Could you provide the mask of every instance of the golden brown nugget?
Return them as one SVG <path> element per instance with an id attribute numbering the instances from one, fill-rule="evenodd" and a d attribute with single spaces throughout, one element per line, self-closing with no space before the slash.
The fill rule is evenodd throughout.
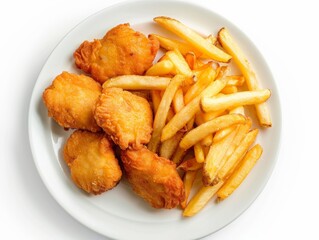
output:
<path id="1" fill-rule="evenodd" d="M 126 24 L 121 24 L 113 28 L 107 32 L 103 39 L 96 39 L 92 42 L 87 41 L 83 42 L 80 46 L 74 53 L 74 57 L 76 66 L 86 72 L 91 74 L 93 78 L 101 83 L 105 82 L 109 78 L 121 75 L 142 75 L 147 69 L 151 67 L 154 59 L 159 48 L 159 41 L 154 37 L 147 38 L 144 34 L 133 30 L 128 23 Z"/>
<path id="2" fill-rule="evenodd" d="M 96 102 L 102 91 L 101 85 L 88 76 L 73 74 L 67 72 L 63 72 L 55 78 L 50 86 L 43 92 L 43 100 L 48 110 L 48 115 L 54 119 L 59 125 L 65 128 L 74 128 L 88 130 L 94 132 L 101 131 L 94 118 L 93 111 Z"/>
<path id="3" fill-rule="evenodd" d="M 185 199 L 184 187 L 183 182 L 176 170 L 176 165 L 171 161 L 165 158 L 159 156 L 145 148 L 141 148 L 140 150 L 127 150 L 121 152 L 121 157 L 127 178 L 133 189 L 138 195 L 151 204 L 155 208 L 163 208 L 170 209 L 179 205 Z"/>
<path id="4" fill-rule="evenodd" d="M 94 113 L 94 116 L 98 125 L 103 128 L 103 130 L 111 136 L 112 140 L 124 150 L 128 148 L 138 149 L 149 142 L 151 136 L 153 121 L 151 106 L 147 100 L 132 93 L 118 88 L 105 88 L 97 102 Z"/>
<path id="5" fill-rule="evenodd" d="M 121 178 L 122 174 L 118 161 L 115 157 L 111 142 L 107 138 L 106 133 L 93 133 L 88 131 L 76 130 L 68 139 L 64 148 L 64 157 L 65 161 L 70 168 L 71 178 L 78 187 L 89 193 L 96 194 L 94 195 L 100 194 L 115 187 Z"/>

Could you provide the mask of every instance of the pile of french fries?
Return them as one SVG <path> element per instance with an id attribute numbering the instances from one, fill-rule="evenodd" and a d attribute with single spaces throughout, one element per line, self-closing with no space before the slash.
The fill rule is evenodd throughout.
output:
<path id="1" fill-rule="evenodd" d="M 154 128 L 148 148 L 161 156 L 172 160 L 183 175 L 186 199 L 181 204 L 183 211 L 183 216 L 192 216 L 200 211 L 216 195 L 218 200 L 223 200 L 232 194 L 247 176 L 261 155 L 263 150 L 259 144 L 254 145 L 259 129 L 252 129 L 252 120 L 245 115 L 245 105 L 255 105 L 257 118 L 261 127 L 271 127 L 272 123 L 266 101 L 270 97 L 271 93 L 269 89 L 262 89 L 250 64 L 242 51 L 226 28 L 220 29 L 216 38 L 212 35 L 205 37 L 175 19 L 164 17 L 157 17 L 153 20 L 164 28 L 180 37 L 180 41 L 155 34 L 151 34 L 158 39 L 161 47 L 166 53 L 146 72 L 145 76 L 120 76 L 105 82 L 103 87 L 119 87 L 130 90 L 150 90 L 151 99 L 154 111 Z M 231 75 L 229 63 L 231 60 L 236 64 L 242 75 Z M 201 178 L 199 190 L 190 198 L 194 183 L 196 178 Z"/>

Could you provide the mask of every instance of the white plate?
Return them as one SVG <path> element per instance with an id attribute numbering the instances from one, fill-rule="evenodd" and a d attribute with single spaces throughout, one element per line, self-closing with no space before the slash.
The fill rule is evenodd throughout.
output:
<path id="1" fill-rule="evenodd" d="M 86 19 L 67 34 L 54 50 L 43 67 L 35 86 L 30 104 L 29 117 L 29 128 L 30 142 L 34 160 L 40 175 L 50 192 L 60 205 L 76 219 L 90 228 L 108 237 L 119 239 L 190 239 L 199 238 L 215 232 L 235 219 L 253 202 L 264 187 L 274 167 L 276 161 L 280 138 L 281 118 L 280 106 L 277 91 L 274 80 L 262 56 L 249 39 L 235 26 L 217 14 L 201 7 L 187 3 L 163 1 L 133 1 L 109 7 Z M 134 194 L 127 183 L 123 180 L 116 188 L 99 196 L 90 196 L 85 194 L 72 183 L 68 170 L 64 163 L 61 152 L 64 142 L 71 131 L 65 131 L 47 117 L 47 111 L 41 99 L 42 92 L 61 71 L 80 72 L 75 68 L 72 54 L 82 41 L 102 37 L 108 29 L 120 23 L 129 22 L 134 28 L 147 34 L 160 31 L 159 27 L 151 21 L 154 17 L 159 15 L 169 16 L 180 20 L 203 34 L 216 33 L 220 27 L 227 26 L 253 64 L 263 86 L 272 89 L 272 96 L 269 102 L 274 127 L 261 131 L 258 141 L 264 148 L 264 154 L 248 177 L 235 193 L 226 200 L 218 204 L 212 201 L 197 215 L 191 218 L 183 218 L 179 209 L 167 210 L 159 210 L 153 209 L 145 202 Z"/>

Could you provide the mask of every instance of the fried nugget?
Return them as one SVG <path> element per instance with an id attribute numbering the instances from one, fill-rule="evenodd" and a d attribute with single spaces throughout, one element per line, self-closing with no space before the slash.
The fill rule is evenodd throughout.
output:
<path id="1" fill-rule="evenodd" d="M 120 24 L 107 32 L 103 39 L 96 39 L 92 42 L 87 41 L 83 42 L 80 46 L 74 53 L 74 57 L 76 66 L 86 72 L 91 74 L 93 78 L 101 83 L 105 82 L 109 78 L 121 75 L 142 75 L 148 68 L 152 66 L 153 61 L 159 48 L 159 43 L 157 39 L 152 37 L 148 38 L 143 34 L 135 31 L 131 29 L 129 24 Z"/>
<path id="2" fill-rule="evenodd" d="M 177 173 L 175 164 L 166 158 L 160 157 L 146 148 L 142 148 L 139 150 L 127 150 L 121 152 L 121 157 L 127 178 L 135 192 L 141 197 L 151 204 L 155 208 L 164 208 L 169 209 L 177 206 L 185 199 L 183 183 L 178 173 Z"/>
<path id="3" fill-rule="evenodd" d="M 96 102 L 102 91 L 101 85 L 88 76 L 72 74 L 67 72 L 64 72 L 57 76 L 49 87 L 43 92 L 43 100 L 48 110 L 48 115 L 54 119 L 59 125 L 65 128 L 74 128 L 88 130 L 94 132 L 100 131 L 101 129 L 96 122 L 93 115 L 93 110 Z"/>
<path id="4" fill-rule="evenodd" d="M 94 116 L 98 125 L 103 128 L 103 130 L 111 136 L 112 140 L 124 150 L 128 148 L 138 149 L 150 141 L 152 129 L 153 121 L 151 106 L 147 100 L 132 93 L 119 88 L 104 88 L 99 98 L 95 107 Z"/>
<path id="5" fill-rule="evenodd" d="M 93 133 L 88 131 L 76 130 L 68 139 L 64 148 L 64 159 L 70 169 L 72 179 L 77 186 L 85 191 L 96 195 L 102 193 L 115 187 L 120 180 L 122 175 L 122 172 L 117 159 L 115 157 L 111 142 L 107 138 L 106 133 Z"/>

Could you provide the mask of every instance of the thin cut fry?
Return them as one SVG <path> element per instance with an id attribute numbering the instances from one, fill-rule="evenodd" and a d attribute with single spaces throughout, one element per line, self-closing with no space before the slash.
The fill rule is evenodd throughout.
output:
<path id="1" fill-rule="evenodd" d="M 226 94 L 230 94 L 238 92 L 237 86 L 225 86 L 224 90 L 223 88 L 221 92 L 221 93 Z"/>
<path id="2" fill-rule="evenodd" d="M 157 152 L 158 147 L 160 142 L 161 133 L 166 121 L 170 106 L 174 96 L 177 90 L 182 83 L 185 78 L 184 76 L 180 75 L 176 75 L 171 81 L 167 88 L 166 89 L 157 110 L 154 120 L 153 127 L 153 131 L 151 139 L 148 145 L 149 150 L 154 151 L 152 152 Z"/>
<path id="3" fill-rule="evenodd" d="M 158 109 L 159 103 L 160 105 L 161 97 L 161 92 L 158 90 L 153 90 L 149 91 L 151 92 L 151 97 L 153 105 L 154 117 Z"/>
<path id="4" fill-rule="evenodd" d="M 225 183 L 223 187 L 217 192 L 218 198 L 222 200 L 226 198 L 232 194 L 244 180 L 252 169 L 257 161 L 260 157 L 263 151 L 262 147 L 258 144 L 251 149 L 247 152 L 244 158 L 241 162 L 238 167 L 233 173 L 230 177 Z"/>
<path id="5" fill-rule="evenodd" d="M 205 159 L 205 156 L 203 147 L 200 143 L 196 143 L 194 146 L 194 150 L 195 158 L 198 163 L 203 163 Z"/>
<path id="6" fill-rule="evenodd" d="M 171 62 L 173 63 L 178 74 L 181 74 L 188 77 L 192 77 L 193 75 L 192 71 L 185 60 L 181 53 L 180 53 L 178 49 L 173 49 L 175 50 L 166 52 L 166 55 Z"/>
<path id="7" fill-rule="evenodd" d="M 160 151 L 159 152 L 161 157 L 164 157 L 168 159 L 171 159 L 172 156 L 176 150 L 178 146 L 180 141 L 184 134 L 181 132 L 177 132 L 173 137 L 163 142 L 160 147 Z"/>
<path id="8" fill-rule="evenodd" d="M 189 217 L 194 215 L 204 208 L 204 207 L 212 198 L 221 187 L 223 184 L 223 182 L 222 181 L 217 184 L 218 185 L 210 186 L 203 186 L 190 201 L 184 211 L 183 214 L 184 217 Z"/>
<path id="9" fill-rule="evenodd" d="M 216 143 L 223 139 L 236 129 L 236 127 L 238 126 L 235 125 L 222 129 L 221 130 L 216 132 L 213 139 L 213 143 Z"/>
<path id="10" fill-rule="evenodd" d="M 258 134 L 258 129 L 255 129 L 246 134 L 246 135 L 240 144 L 229 158 L 228 160 L 224 165 L 219 171 L 214 181 L 217 182 L 221 180 L 225 180 L 229 178 L 229 177 L 237 166 L 238 164 L 255 140 Z"/>
<path id="11" fill-rule="evenodd" d="M 170 60 L 166 59 L 168 60 L 163 60 L 158 62 L 148 69 L 145 75 L 152 76 L 161 76 L 173 73 L 175 68 L 173 63 Z"/>
<path id="12" fill-rule="evenodd" d="M 176 113 L 178 112 L 185 106 L 184 101 L 184 97 L 183 93 L 182 88 L 179 88 L 176 92 L 174 97 L 173 100 L 173 104 L 174 112 Z"/>
<path id="13" fill-rule="evenodd" d="M 197 171 L 187 171 L 184 176 L 183 179 L 184 186 L 185 198 L 181 203 L 182 210 L 183 209 L 185 209 L 187 204 L 188 198 L 195 179 L 196 177 Z"/>
<path id="14" fill-rule="evenodd" d="M 145 76 L 133 75 L 122 75 L 124 76 L 119 76 L 108 80 L 103 84 L 103 88 L 114 87 L 122 88 L 128 90 L 161 90 L 166 89 L 170 81 L 170 78 L 164 77 Z"/>
<path id="15" fill-rule="evenodd" d="M 229 62 L 231 58 L 231 56 L 226 53 L 209 42 L 197 33 L 185 25 L 175 19 L 170 18 L 166 17 L 157 17 L 153 20 L 163 27 L 174 33 L 191 44 L 194 48 L 203 53 L 210 58 L 217 61 L 224 62 Z"/>
<path id="16" fill-rule="evenodd" d="M 221 44 L 226 51 L 232 56 L 236 64 L 242 73 L 246 81 L 249 90 L 253 91 L 261 89 L 260 83 L 258 81 L 255 73 L 246 57 L 227 29 L 222 27 L 218 34 L 218 39 Z M 255 105 L 257 116 L 259 120 L 260 125 L 266 127 L 271 127 L 272 123 L 268 107 L 266 103 L 260 103 Z"/>
<path id="17" fill-rule="evenodd" d="M 190 45 L 187 43 L 179 41 L 174 39 L 166 38 L 166 37 L 155 34 L 151 34 L 151 36 L 153 36 L 159 40 L 160 44 L 161 47 L 169 51 L 171 51 L 175 49 L 177 49 L 183 54 L 181 55 L 186 55 L 187 53 L 192 52 L 197 56 L 203 55 L 202 54 L 202 53 L 196 50 Z"/>
<path id="18" fill-rule="evenodd" d="M 179 146 L 185 150 L 189 148 L 195 144 L 208 135 L 217 131 L 224 128 L 231 126 L 231 125 L 244 123 L 246 120 L 245 116 L 233 114 L 231 115 L 227 115 L 221 116 L 203 124 L 195 128 L 186 134 L 181 141 Z"/>
<path id="19" fill-rule="evenodd" d="M 269 89 L 263 89 L 265 90 L 247 91 L 239 92 L 216 97 L 212 97 L 208 98 L 209 97 L 202 98 L 201 103 L 202 109 L 206 112 L 232 108 L 239 106 L 256 104 L 264 102 L 270 97 L 271 93 Z"/>
<path id="20" fill-rule="evenodd" d="M 200 109 L 200 106 L 199 106 L 201 98 L 205 96 L 212 96 L 216 94 L 226 85 L 226 81 L 223 79 L 218 79 L 213 82 L 205 89 L 195 98 L 189 103 L 171 119 L 163 129 L 161 139 L 161 141 L 164 141 L 168 139 L 174 135 L 174 134 L 185 126 L 187 122 L 189 122 Z"/>

